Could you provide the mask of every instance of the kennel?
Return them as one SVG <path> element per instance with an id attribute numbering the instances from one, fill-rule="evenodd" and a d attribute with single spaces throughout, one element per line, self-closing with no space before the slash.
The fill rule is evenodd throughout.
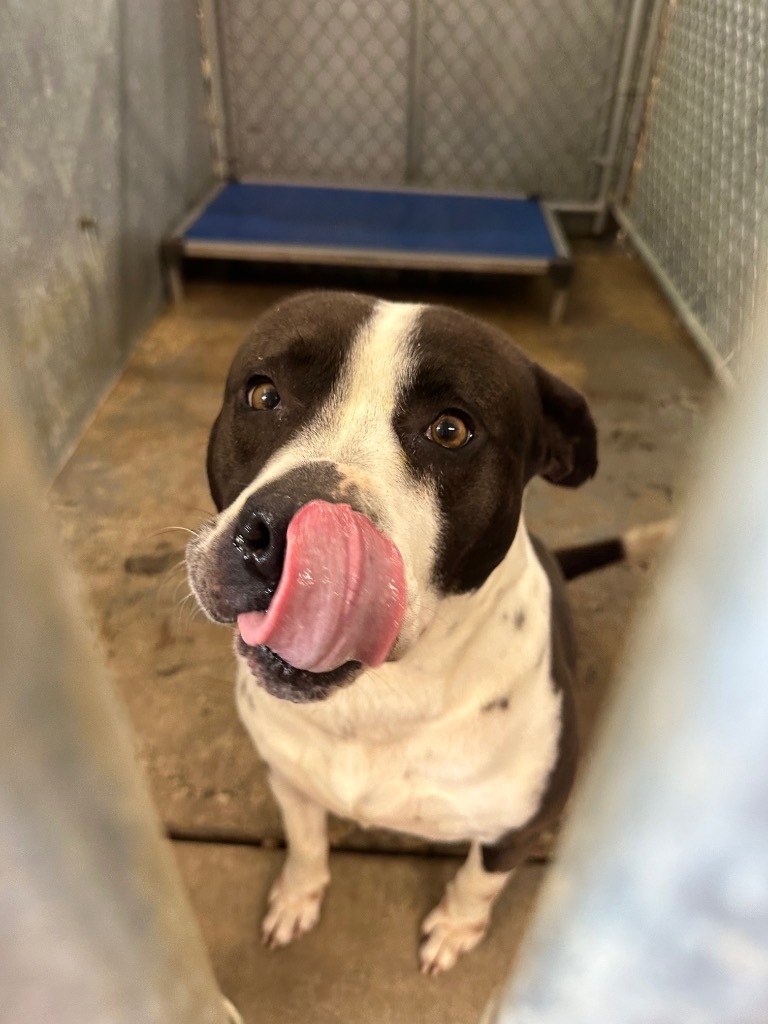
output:
<path id="1" fill-rule="evenodd" d="M 236 198 L 259 194 L 273 208 L 278 195 L 314 204 L 340 189 L 346 203 L 384 195 L 401 213 L 381 217 L 387 231 L 407 207 L 428 218 L 420 202 L 475 201 L 494 229 L 496 200 L 535 220 L 536 258 L 519 244 L 493 268 L 555 274 L 563 292 L 569 271 L 568 252 L 549 211 L 575 230 L 584 219 L 599 232 L 612 217 L 661 286 L 723 382 L 745 372 L 764 327 L 766 244 L 768 9 L 756 0 L 727 5 L 709 0 L 287 0 L 199 0 L 197 27 L 187 4 L 89 0 L 65 13 L 44 0 L 42 12 L 18 3 L 0 16 L 1 94 L 14 100 L 0 190 L 13 186 L 0 208 L 12 252 L 0 305 L 9 340 L 8 406 L 21 395 L 38 449 L 58 466 L 159 304 L 161 242 L 171 271 L 181 259 L 215 255 L 284 260 L 340 261 L 329 239 L 279 238 L 280 248 L 255 250 Z M 620 1020 L 633 993 L 593 950 L 613 952 L 635 938 L 633 977 L 646 979 L 665 1008 L 685 994 L 706 1021 L 749 1020 L 743 1001 L 731 1017 L 716 969 L 703 979 L 699 949 L 668 944 L 673 910 L 695 915 L 753 1007 L 765 1004 L 765 885 L 754 855 L 766 827 L 759 798 L 745 803 L 759 779 L 764 740 L 764 607 L 765 493 L 753 474 L 766 414 L 759 393 L 764 364 L 727 446 L 721 446 L 712 489 L 701 491 L 698 524 L 676 570 L 677 608 L 685 650 L 657 643 L 671 610 L 645 644 L 627 704 L 631 743 L 615 733 L 606 773 L 620 791 L 635 779 L 643 810 L 620 826 L 644 831 L 628 862 L 610 858 L 620 823 L 605 813 L 603 857 L 590 873 L 585 902 L 552 912 L 535 956 L 527 1019 L 542 1024 L 575 1019 L 555 978 L 588 979 L 595 1002 Z M 80 910 L 73 887 L 60 885 L 60 864 L 81 882 L 96 923 L 106 924 L 97 897 L 106 893 L 114 927 L 125 921 L 173 946 L 167 916 L 120 884 L 126 870 L 150 863 L 138 842 L 128 851 L 114 818 L 123 805 L 84 816 L 98 833 L 77 847 L 121 868 L 94 873 L 88 857 L 70 855 L 58 811 L 28 795 L 69 777 L 98 778 L 100 769 L 61 701 L 87 713 L 89 687 L 57 685 L 66 664 L 56 629 L 32 628 L 56 574 L 42 571 L 30 584 L 24 553 L 34 548 L 35 519 L 19 501 L 17 521 L 29 526 L 9 565 L 21 573 L 7 617 L 9 643 L 26 645 L 6 693 L 6 777 L 2 792 L 46 838 L 45 857 L 25 859 L 25 876 L 45 898 L 33 919 L 15 893 L 11 908 L 37 927 L 33 959 L 66 994 L 78 970 L 78 940 L 64 924 Z M 204 377 L 168 339 L 149 350 L 127 390 L 139 402 L 155 365 L 171 352 L 173 427 L 160 455 L 181 444 L 202 405 L 191 391 Z M 86 452 L 84 476 L 90 506 L 104 506 L 118 455 L 123 480 L 132 466 L 147 491 L 167 472 L 154 449 L 109 438 L 111 463 Z M 668 710 L 668 693 L 678 693 L 689 733 L 654 730 L 655 764 L 667 816 L 649 800 L 645 724 L 651 696 Z M 687 860 L 666 863 L 665 916 L 625 915 L 619 930 L 608 909 L 653 907 L 659 900 L 653 857 L 678 835 L 683 817 L 688 827 Z M 141 958 L 110 957 L 110 966 L 155 1007 L 153 948 L 145 944 Z M 405 267 L 414 248 L 358 240 L 348 261 Z M 195 996 L 184 980 L 199 967 L 199 940 L 186 958 L 181 943 L 165 996 Z M 730 828 L 695 832 L 690 825 L 715 797 Z M 495 258 L 464 232 L 446 259 Z M 34 728 L 42 754 L 38 762 L 16 760 L 17 744 Z M 695 779 L 677 771 L 694 747 L 712 752 Z M 18 864 L 17 834 L 8 828 L 0 845 L 0 867 Z M 199 1020 L 218 1020 L 218 1004 L 205 1016 L 213 985 L 203 968 Z M 113 1010 L 94 970 L 94 1020 Z M 95 530 L 92 540 L 104 562 L 120 542 Z M 137 562 L 138 582 L 149 582 L 163 552 Z M 30 663 L 44 697 L 30 719 Z M 45 706 L 62 711 L 48 735 L 39 732 Z M 28 951 L 6 930 L 7 963 Z M 752 944 L 734 944 L 734 929 L 747 919 Z M 725 693 L 722 665 L 744 668 Z M 24 480 L 26 462 L 9 476 L 8 495 Z M 139 588 L 127 569 L 120 585 L 136 600 Z M 43 484 L 22 494 L 27 508 L 36 507 Z M 574 842 L 571 877 L 586 877 Z M 80 785 L 85 808 L 100 790 Z M 90 948 L 110 954 L 94 928 Z M 720 879 L 728 877 L 728 899 L 718 904 Z M 10 431 L 0 437 L 11 454 L 18 448 Z"/>

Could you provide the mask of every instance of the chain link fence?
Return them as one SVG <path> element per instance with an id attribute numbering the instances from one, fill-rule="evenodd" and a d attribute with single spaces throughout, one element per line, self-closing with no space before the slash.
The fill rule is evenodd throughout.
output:
<path id="1" fill-rule="evenodd" d="M 613 98 L 627 5 L 615 2 L 560 0 L 533 4 L 526 0 L 504 3 L 493 0 L 467 3 L 462 0 L 432 0 L 427 6 L 424 52 L 423 135 L 420 180 L 429 185 L 517 190 L 562 200 L 595 198 Z"/>
<path id="2" fill-rule="evenodd" d="M 631 0 L 473 0 L 220 0 L 218 18 L 230 171 L 235 177 L 398 186 L 404 184 L 453 189 L 537 193 L 555 201 L 594 202 L 597 198 Z"/>
<path id="3" fill-rule="evenodd" d="M 753 343 L 756 306 L 765 299 L 767 261 L 766 214 L 768 189 L 768 7 L 763 0 L 739 0 L 738 4 L 711 0 L 662 0 L 655 66 L 646 100 L 645 124 L 639 140 L 632 182 L 622 208 L 624 224 L 640 243 L 650 263 L 655 266 L 691 329 L 725 373 L 741 364 L 744 348 Z"/>

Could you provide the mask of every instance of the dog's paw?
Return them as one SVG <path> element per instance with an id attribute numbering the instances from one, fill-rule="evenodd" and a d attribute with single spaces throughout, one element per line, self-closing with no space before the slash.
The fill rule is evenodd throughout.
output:
<path id="1" fill-rule="evenodd" d="M 435 975 L 451 969 L 456 963 L 461 955 L 475 948 L 485 935 L 489 918 L 485 916 L 479 920 L 467 920 L 452 916 L 442 902 L 424 920 L 421 930 L 424 937 L 419 952 L 422 974 Z"/>
<path id="2" fill-rule="evenodd" d="M 308 890 L 291 890 L 285 883 L 282 875 L 274 885 L 269 895 L 268 909 L 262 924 L 262 940 L 269 949 L 276 949 L 284 946 L 295 940 L 313 928 L 319 919 L 325 883 Z"/>

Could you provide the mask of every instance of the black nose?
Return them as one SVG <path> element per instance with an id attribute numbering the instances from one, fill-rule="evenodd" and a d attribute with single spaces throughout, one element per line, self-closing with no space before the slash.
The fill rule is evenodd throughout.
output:
<path id="1" fill-rule="evenodd" d="M 265 496 L 253 495 L 245 504 L 238 517 L 233 533 L 232 542 L 243 561 L 248 572 L 262 581 L 270 591 L 275 589 L 279 581 L 284 561 L 288 524 L 301 503 L 285 495 L 271 494 L 265 502 Z"/>

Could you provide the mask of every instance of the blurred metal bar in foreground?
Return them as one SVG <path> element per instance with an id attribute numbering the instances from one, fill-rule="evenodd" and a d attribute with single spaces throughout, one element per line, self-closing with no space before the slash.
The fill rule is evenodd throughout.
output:
<path id="1" fill-rule="evenodd" d="M 17 1024 L 219 1024 L 228 1019 L 172 858 L 133 760 L 130 738 L 117 702 L 93 651 L 74 584 L 66 569 L 61 543 L 47 519 L 43 488 L 32 472 L 30 454 L 7 414 L 7 402 L 0 402 L 0 773 L 0 1021 Z"/>
<path id="2" fill-rule="evenodd" d="M 558 863 L 553 868 L 517 969 L 491 1018 L 501 1024 L 666 1024 L 764 1024 L 768 1017 L 768 460 L 768 332 L 763 331 L 763 358 L 729 408 L 710 444 L 704 474 L 697 483 L 674 549 L 631 647 L 621 686 L 573 807 Z"/>

